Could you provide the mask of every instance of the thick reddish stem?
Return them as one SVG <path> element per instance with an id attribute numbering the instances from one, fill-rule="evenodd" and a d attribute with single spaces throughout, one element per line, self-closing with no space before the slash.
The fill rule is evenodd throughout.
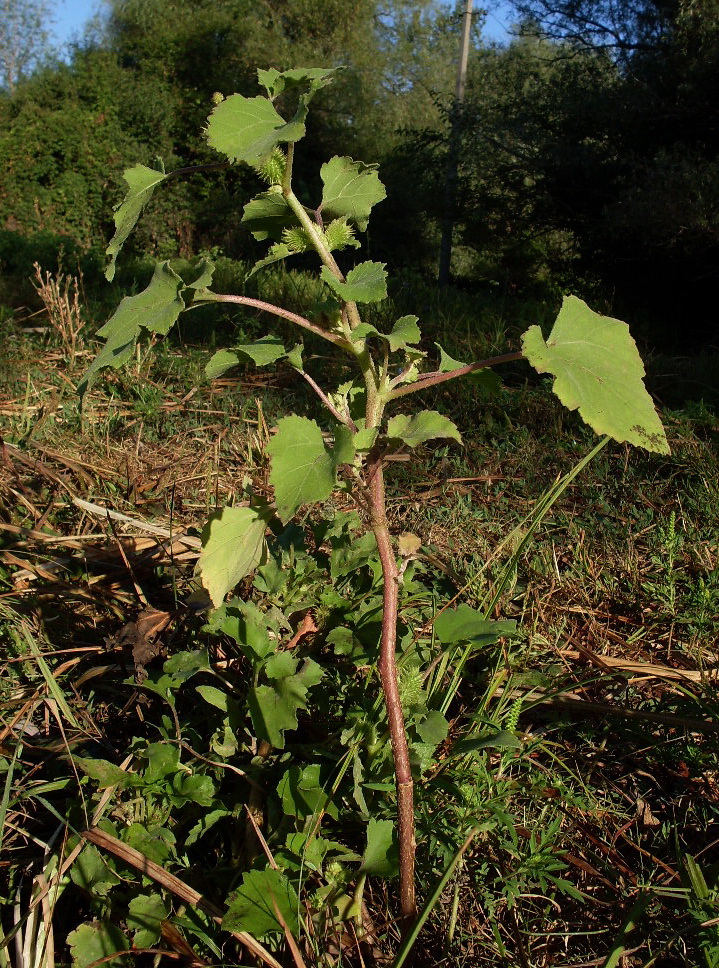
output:
<path id="1" fill-rule="evenodd" d="M 415 833 L 413 783 L 403 712 L 399 691 L 396 658 L 396 635 L 398 612 L 398 595 L 399 573 L 392 545 L 386 516 L 384 480 L 381 456 L 368 461 L 368 497 L 372 529 L 376 538 L 384 578 L 383 599 L 383 617 L 379 669 L 387 713 L 394 764 L 397 796 L 400 885 L 400 907 L 405 926 L 411 924 L 416 918 L 414 878 L 415 854 Z"/>

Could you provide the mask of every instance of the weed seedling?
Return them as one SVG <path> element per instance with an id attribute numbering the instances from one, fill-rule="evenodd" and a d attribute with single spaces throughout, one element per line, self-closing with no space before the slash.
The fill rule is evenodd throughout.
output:
<path id="1" fill-rule="evenodd" d="M 248 490 L 247 503 L 214 513 L 204 531 L 199 574 L 216 610 L 209 625 L 232 635 L 248 664 L 251 680 L 247 697 L 253 735 L 248 741 L 236 701 L 214 685 L 197 687 L 206 701 L 224 714 L 216 748 L 230 754 L 241 743 L 253 743 L 258 763 L 285 747 L 286 733 L 297 727 L 297 714 L 323 686 L 325 701 L 342 705 L 346 726 L 340 776 L 354 774 L 354 796 L 366 821 L 367 843 L 359 876 L 392 874 L 393 824 L 398 848 L 399 904 L 406 929 L 416 921 L 414 782 L 447 736 L 448 722 L 439 707 L 429 708 L 423 682 L 431 658 L 417 651 L 399 608 L 419 608 L 422 591 L 415 580 L 414 558 L 420 542 L 413 535 L 391 536 L 386 510 L 385 473 L 392 461 L 436 440 L 462 442 L 459 428 L 438 410 L 411 408 L 415 395 L 463 377 L 490 393 L 499 385 L 493 366 L 524 358 L 540 373 L 552 374 L 554 394 L 600 434 L 659 453 L 669 453 L 664 430 L 643 384 L 644 367 L 625 323 L 598 315 L 577 297 L 567 296 L 547 339 L 536 324 L 523 333 L 521 350 L 467 363 L 433 350 L 424 343 L 417 315 L 402 315 L 386 333 L 362 317 L 388 295 L 385 265 L 366 260 L 345 269 L 345 251 L 358 248 L 373 209 L 386 196 L 376 166 L 336 155 L 320 167 L 321 198 L 300 198 L 293 182 L 294 161 L 312 98 L 333 79 L 333 69 L 258 70 L 261 95 L 217 97 L 205 130 L 206 141 L 226 159 L 215 167 L 244 164 L 253 167 L 267 187 L 244 207 L 242 222 L 255 239 L 270 243 L 267 254 L 248 275 L 301 253 L 314 253 L 320 265 L 313 301 L 301 312 L 242 294 L 213 291 L 213 262 L 203 257 L 189 279 L 182 278 L 168 260 L 158 264 L 146 290 L 124 300 L 100 333 L 107 342 L 79 384 L 84 395 L 101 369 L 131 363 L 140 336 L 164 337 L 184 312 L 211 302 L 248 307 L 295 326 L 299 341 L 289 348 L 273 333 L 217 351 L 207 363 L 206 376 L 216 378 L 238 364 L 277 365 L 282 361 L 293 367 L 322 403 L 330 430 L 304 415 L 283 415 L 266 444 L 274 502 Z M 287 818 L 306 818 L 268 869 L 248 871 L 222 925 L 253 924 L 260 935 L 273 926 L 297 930 L 296 894 L 288 875 L 299 852 L 321 871 L 330 844 L 317 835 L 324 815 L 338 811 L 322 763 L 292 767 L 277 787 Z M 490 618 L 498 604 L 496 595 L 483 610 L 463 606 L 425 609 L 422 627 L 432 627 L 440 648 L 453 655 L 489 647 L 514 629 L 514 623 Z M 301 625 L 294 633 L 287 617 L 311 609 L 327 644 L 362 668 L 378 668 L 386 719 L 374 717 L 328 664 L 324 667 L 302 647 Z M 113 278 L 117 256 L 157 186 L 190 170 L 167 171 L 138 165 L 124 172 L 129 192 L 115 213 L 116 232 L 108 248 L 107 279 Z M 208 665 L 193 652 L 169 660 L 162 675 L 145 683 L 175 707 L 174 690 Z M 334 387 L 327 384 L 323 370 L 306 361 L 304 340 L 318 340 L 353 366 L 354 376 Z M 388 792 L 381 769 L 385 752 L 384 729 L 390 736 L 396 803 L 367 795 Z M 308 506 L 324 510 L 311 528 L 315 557 L 304 546 L 303 532 L 292 522 Z M 226 596 L 249 576 L 268 607 Z M 178 774 L 176 796 L 209 802 L 209 793 Z M 541 865 L 553 877 L 540 839 L 520 862 Z M 350 887 L 330 864 L 335 884 L 322 895 L 335 903 Z M 356 511 L 323 515 L 333 500 Z M 373 598 L 374 581 L 381 581 L 381 599 Z M 143 777 L 161 768 L 151 760 Z M 265 904 L 268 895 L 276 899 L 274 912 Z"/>

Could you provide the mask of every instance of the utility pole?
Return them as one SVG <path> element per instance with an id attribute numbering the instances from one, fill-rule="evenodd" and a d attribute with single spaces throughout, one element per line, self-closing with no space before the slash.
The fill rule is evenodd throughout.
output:
<path id="1" fill-rule="evenodd" d="M 452 109 L 450 137 L 445 187 L 444 210 L 439 258 L 438 283 L 442 287 L 449 282 L 455 210 L 457 190 L 460 137 L 460 113 L 465 93 L 467 68 L 471 27 L 473 0 L 466 0 L 462 27 L 454 103 Z"/>

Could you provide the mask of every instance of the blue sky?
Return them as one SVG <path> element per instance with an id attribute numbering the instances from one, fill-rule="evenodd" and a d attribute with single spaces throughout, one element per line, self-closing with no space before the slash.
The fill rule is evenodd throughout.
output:
<path id="1" fill-rule="evenodd" d="M 85 25 L 102 7 L 102 0 L 56 0 L 55 19 L 52 32 L 55 40 L 60 45 L 72 39 L 73 35 L 80 35 Z M 492 4 L 492 11 L 488 15 L 485 27 L 485 35 L 492 40 L 504 40 L 511 21 L 511 16 L 506 6 L 500 1 Z M 481 0 L 476 0 L 475 9 L 483 6 Z"/>
<path id="2" fill-rule="evenodd" d="M 101 3 L 96 0 L 56 0 L 52 33 L 53 37 L 58 44 L 63 44 L 71 39 L 76 34 L 81 35 L 83 29 L 88 20 L 101 9 Z"/>

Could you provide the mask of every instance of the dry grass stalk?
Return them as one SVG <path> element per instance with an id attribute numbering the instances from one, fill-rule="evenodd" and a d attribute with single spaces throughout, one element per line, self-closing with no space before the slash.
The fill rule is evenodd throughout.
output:
<path id="1" fill-rule="evenodd" d="M 67 355 L 70 366 L 74 365 L 76 353 L 81 343 L 80 333 L 84 325 L 81 312 L 79 294 L 79 278 L 58 272 L 54 277 L 48 270 L 43 274 L 40 263 L 34 262 L 35 278 L 33 284 L 45 308 L 53 331 Z"/>

